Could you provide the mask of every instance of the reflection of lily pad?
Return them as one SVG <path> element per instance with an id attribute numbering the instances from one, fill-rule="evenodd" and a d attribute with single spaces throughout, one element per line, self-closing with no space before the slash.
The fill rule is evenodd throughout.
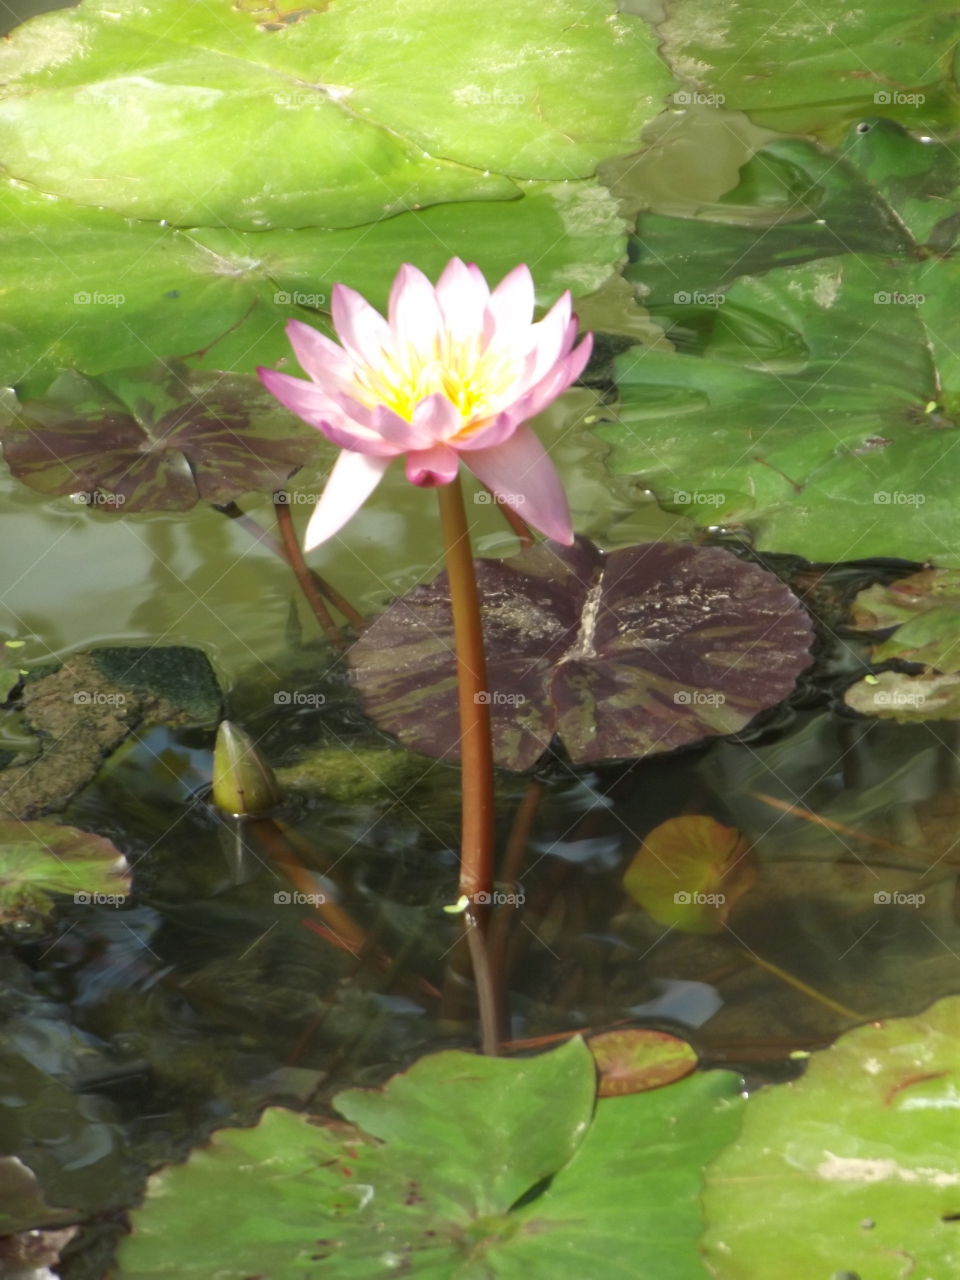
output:
<path id="1" fill-rule="evenodd" d="M 858 593 L 853 606 L 854 624 L 858 629 L 872 631 L 896 627 L 895 633 L 875 649 L 874 656 L 878 662 L 896 658 L 920 664 L 944 673 L 960 673 L 960 570 L 927 569 L 887 585 L 877 584 Z"/>
<path id="2" fill-rule="evenodd" d="M 255 231 L 277 226 L 350 226 L 444 201 L 511 198 L 517 192 L 504 173 L 520 178 L 567 179 L 589 177 L 600 159 L 627 150 L 659 108 L 670 81 L 647 23 L 605 2 L 515 0 L 508 23 L 491 22 L 487 4 L 474 0 L 452 7 L 443 0 L 346 0 L 304 6 L 287 22 L 271 7 L 212 0 L 202 5 L 161 0 L 86 0 L 78 8 L 37 18 L 16 31 L 0 53 L 0 77 L 6 84 L 0 108 L 0 142 L 7 174 L 40 190 L 135 217 L 195 226 L 228 225 Z"/>
<path id="3" fill-rule="evenodd" d="M 585 1259 L 601 1259 L 609 1274 L 648 1274 L 662 1280 L 688 1280 L 702 1273 L 696 1241 L 701 1229 L 698 1198 L 701 1168 L 732 1135 L 740 1112 L 736 1075 L 710 1072 L 649 1093 L 602 1102 L 592 1118 L 595 1078 L 593 1060 L 581 1041 L 528 1060 L 497 1060 L 452 1051 L 425 1058 L 379 1091 L 353 1090 L 340 1094 L 334 1105 L 352 1124 L 317 1125 L 289 1112 L 269 1110 L 254 1129 L 221 1131 L 187 1162 L 153 1176 L 144 1206 L 133 1213 L 134 1232 L 120 1247 L 118 1280 L 250 1275 L 251 1261 L 262 1280 L 316 1280 L 392 1274 L 443 1278 L 539 1275 L 582 1280 Z"/>
<path id="4" fill-rule="evenodd" d="M 25 912 L 45 913 L 52 908 L 55 894 L 67 895 L 79 902 L 95 902 L 98 896 L 107 895 L 113 902 L 124 897 L 130 885 L 126 860 L 109 840 L 74 828 L 41 821 L 29 822 L 0 820 L 0 921 L 10 921 Z"/>
<path id="5" fill-rule="evenodd" d="M 844 703 L 859 713 L 905 723 L 931 720 L 960 719 L 960 674 L 943 675 L 933 674 L 910 675 L 899 672 L 886 671 L 874 676 L 869 676 L 849 687 L 844 694 Z"/>
<path id="6" fill-rule="evenodd" d="M 810 663 L 811 623 L 794 595 L 773 575 L 720 549 L 647 543 L 605 555 L 583 539 L 572 550 L 545 543 L 509 561 L 477 561 L 487 651 L 489 695 L 497 762 L 507 768 L 531 767 L 557 733 L 575 761 L 646 755 L 737 730 L 791 693 L 796 677 Z M 368 715 L 411 747 L 428 755 L 455 757 L 459 738 L 452 629 L 445 575 L 395 601 L 350 650 L 350 660 Z"/>
<path id="7" fill-rule="evenodd" d="M 61 377 L 43 400 L 27 402 L 19 411 L 16 425 L 3 433 L 4 456 L 14 476 L 46 495 L 76 494 L 103 510 L 122 513 L 152 510 L 188 510 L 200 499 L 223 504 L 253 490 L 278 491 L 297 468 L 317 456 L 322 438 L 314 430 L 300 429 L 254 377 L 194 374 L 188 384 L 171 378 L 165 387 L 146 379 L 133 385 L 134 412 L 106 388 L 69 372 Z"/>
<path id="8" fill-rule="evenodd" d="M 613 444 L 613 470 L 639 474 L 666 504 L 678 505 L 704 524 L 747 525 L 762 547 L 831 562 L 877 555 L 956 562 L 960 545 L 960 505 L 956 502 L 955 449 L 960 442 L 955 419 L 960 403 L 960 360 L 951 351 L 957 268 L 951 260 L 902 269 L 878 258 L 846 256 L 739 280 L 726 294 L 718 324 L 726 333 L 716 354 L 708 341 L 703 358 L 636 349 L 617 360 L 622 403 L 617 424 L 600 428 L 600 434 Z M 730 329 L 742 335 L 732 360 L 728 349 Z"/>
<path id="9" fill-rule="evenodd" d="M 695 1070 L 698 1061 L 696 1051 L 685 1041 L 667 1033 L 649 1029 L 627 1029 L 600 1033 L 589 1038 L 588 1045 L 597 1065 L 599 1075 L 598 1096 L 602 1098 L 619 1096 L 663 1087 L 687 1076 Z"/>
<path id="10" fill-rule="evenodd" d="M 712 1274 L 726 1280 L 810 1280 L 815 1277 L 861 1276 L 873 1280 L 898 1280 L 907 1274 L 945 1279 L 960 1274 L 960 1146 L 957 1141 L 957 1110 L 960 1085 L 957 1047 L 960 1042 L 960 998 L 942 1000 L 918 1016 L 871 1024 L 848 1032 L 831 1048 L 813 1055 L 803 1079 L 762 1089 L 747 1105 L 741 1137 L 710 1166 L 704 1202 L 709 1227 L 704 1245 Z"/>
<path id="11" fill-rule="evenodd" d="M 754 882 L 755 870 L 748 858 L 748 846 L 739 832 L 703 815 L 685 815 L 665 821 L 648 833 L 624 876 L 624 886 L 633 898 L 659 923 L 690 933 L 712 933 L 720 930 L 737 900 Z"/>
<path id="12" fill-rule="evenodd" d="M 808 132 L 843 124 L 864 114 L 890 113 L 914 129 L 956 120 L 951 96 L 956 92 L 956 11 L 953 0 L 929 0 L 921 6 L 904 6 L 900 0 L 878 0 L 868 5 L 848 5 L 841 0 L 783 5 L 779 0 L 754 0 L 748 5 L 733 6 L 726 0 L 669 0 L 666 20 L 660 28 L 665 56 L 678 75 L 688 78 L 731 110 L 747 111 L 757 122 L 785 132 Z"/>

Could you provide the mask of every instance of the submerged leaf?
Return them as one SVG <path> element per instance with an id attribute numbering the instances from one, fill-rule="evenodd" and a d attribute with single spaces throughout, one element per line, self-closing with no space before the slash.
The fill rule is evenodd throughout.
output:
<path id="1" fill-rule="evenodd" d="M 535 763 L 556 733 L 575 762 L 641 756 L 742 729 L 754 716 L 789 696 L 797 675 L 809 665 L 812 626 L 800 603 L 775 576 L 720 549 L 649 543 L 605 554 L 582 538 L 572 549 L 544 543 L 508 561 L 479 560 L 477 570 L 487 649 L 488 679 L 496 760 L 501 766 L 522 771 Z M 456 758 L 459 739 L 452 627 L 446 578 L 443 574 L 395 601 L 350 650 L 352 677 L 361 691 L 368 715 L 411 747 L 428 755 Z"/>
<path id="2" fill-rule="evenodd" d="M 11 921 L 26 912 L 45 914 L 54 906 L 54 895 L 67 895 L 80 904 L 96 903 L 103 898 L 111 906 L 124 901 L 130 882 L 127 861 L 113 844 L 105 838 L 70 827 L 42 821 L 0 820 L 0 922 Z"/>
<path id="3" fill-rule="evenodd" d="M 844 694 L 844 703 L 853 710 L 863 714 L 905 723 L 947 719 L 960 719 L 960 674 L 941 675 L 929 673 L 918 675 L 911 675 L 900 672 L 886 671 L 874 676 L 869 676 L 849 687 Z"/>
<path id="4" fill-rule="evenodd" d="M 856 629 L 872 631 L 895 627 L 895 633 L 874 649 L 874 659 L 880 662 L 895 658 L 924 665 L 945 674 L 960 673 L 960 570 L 944 569 L 926 569 L 887 585 L 877 584 L 858 593 L 853 606 L 853 622 Z"/>

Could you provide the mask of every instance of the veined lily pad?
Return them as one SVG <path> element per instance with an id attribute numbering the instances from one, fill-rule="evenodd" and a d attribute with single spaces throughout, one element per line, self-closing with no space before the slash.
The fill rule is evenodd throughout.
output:
<path id="1" fill-rule="evenodd" d="M 841 126 L 860 115 L 882 111 L 917 129 L 955 120 L 957 37 L 953 0 L 935 0 L 906 10 L 897 0 L 878 0 L 873 4 L 852 6 L 841 0 L 782 5 L 775 0 L 753 0 L 750 5 L 732 6 L 724 0 L 669 0 L 666 21 L 660 26 L 665 56 L 678 75 L 695 83 L 713 104 L 748 112 L 756 121 L 784 132 L 808 132 Z"/>
<path id="2" fill-rule="evenodd" d="M 588 177 L 602 158 L 630 150 L 645 123 L 658 113 L 671 80 L 647 23 L 605 0 L 517 0 L 508 23 L 491 22 L 489 6 L 476 0 L 452 8 L 441 0 L 389 0 L 372 8 L 365 0 L 316 3 L 282 13 L 269 5 L 213 0 L 199 6 L 189 0 L 86 0 L 81 6 L 35 19 L 18 29 L 0 52 L 0 145 L 7 174 L 40 190 L 131 216 L 189 226 L 227 225 L 239 229 L 353 226 L 444 201 L 511 198 L 517 192 L 508 177 L 562 180 Z"/>
<path id="3" fill-rule="evenodd" d="M 67 895 L 79 903 L 94 903 L 104 898 L 111 905 L 122 902 L 130 885 L 126 860 L 109 840 L 74 828 L 41 821 L 31 822 L 0 820 L 0 922 L 10 921 L 25 912 L 46 913 L 53 907 L 55 894 Z"/>
<path id="4" fill-rule="evenodd" d="M 646 1094 L 602 1101 L 591 1121 L 595 1083 L 594 1062 L 582 1042 L 575 1041 L 531 1060 L 498 1060 L 449 1051 L 423 1060 L 380 1090 L 340 1093 L 334 1104 L 351 1124 L 320 1125 L 288 1112 L 269 1110 L 254 1129 L 223 1131 L 184 1165 L 153 1175 L 144 1206 L 133 1213 L 134 1234 L 120 1245 L 118 1280 L 161 1280 L 176 1277 L 239 1280 L 255 1271 L 262 1280 L 308 1280 L 401 1272 L 418 1277 L 519 1277 L 537 1274 L 581 1280 L 585 1259 L 601 1259 L 608 1274 L 636 1274 L 637 1265 L 660 1280 L 700 1280 L 698 1187 L 701 1167 L 732 1135 L 739 1118 L 736 1075 L 710 1072 Z"/>
<path id="5" fill-rule="evenodd" d="M 960 364 L 951 335 L 955 326 L 948 299 L 955 296 L 958 267 L 951 260 L 898 268 L 882 258 L 846 256 L 739 280 L 726 294 L 717 326 L 724 330 L 716 355 L 708 341 L 703 358 L 637 349 L 617 360 L 622 403 L 617 424 L 600 428 L 600 435 L 613 444 L 612 469 L 638 474 L 666 505 L 681 509 L 704 524 L 747 525 L 761 547 L 832 562 L 879 555 L 922 560 L 934 555 L 947 565 L 960 559 L 960 518 L 952 456 L 958 440 L 955 416 L 960 403 Z"/>
<path id="6" fill-rule="evenodd" d="M 590 1037 L 587 1042 L 599 1072 L 598 1097 L 616 1097 L 663 1087 L 687 1076 L 697 1068 L 697 1054 L 687 1042 L 667 1033 L 650 1029 L 625 1029 L 601 1033 Z"/>
<path id="7" fill-rule="evenodd" d="M 685 815 L 664 821 L 648 834 L 624 875 L 624 886 L 633 898 L 658 922 L 684 932 L 703 934 L 719 932 L 738 898 L 751 887 L 755 879 L 755 870 L 748 856 L 748 847 L 740 833 L 705 815 Z"/>
<path id="8" fill-rule="evenodd" d="M 956 1229 L 960 1208 L 960 1149 L 957 1142 L 957 1112 L 960 1099 L 957 1046 L 960 1041 L 960 998 L 951 996 L 918 1016 L 871 1024 L 846 1033 L 833 1047 L 813 1055 L 801 1080 L 765 1088 L 750 1099 L 740 1137 L 709 1167 L 704 1202 L 708 1225 L 704 1248 L 713 1274 L 721 1280 L 770 1280 L 772 1266 L 778 1280 L 809 1280 L 813 1276 L 899 1280 L 910 1271 L 919 1278 L 960 1275 L 960 1240 Z"/>
<path id="9" fill-rule="evenodd" d="M 572 550 L 545 543 L 508 561 L 481 560 L 476 563 L 487 650 L 489 691 L 496 760 L 504 767 L 521 770 L 533 765 L 556 733 L 575 762 L 646 755 L 737 730 L 791 693 L 796 677 L 810 663 L 811 622 L 794 595 L 771 574 L 720 549 L 663 544 L 639 545 L 605 555 L 582 538 Z M 432 756 L 456 757 L 459 738 L 452 626 L 445 574 L 395 601 L 350 650 L 351 673 L 370 716 L 412 748 Z"/>
<path id="10" fill-rule="evenodd" d="M 960 570 L 927 569 L 888 585 L 877 584 L 859 593 L 853 605 L 854 624 L 858 629 L 872 631 L 895 627 L 894 633 L 874 650 L 874 659 L 880 661 L 897 658 L 925 666 L 946 674 L 960 672 Z"/>
<path id="11" fill-rule="evenodd" d="M 299 467 L 320 455 L 322 439 L 318 432 L 297 426 L 254 377 L 195 374 L 186 382 L 162 366 L 137 378 L 115 378 L 113 388 L 69 372 L 61 376 L 44 399 L 27 403 L 18 411 L 16 424 L 3 432 L 3 454 L 13 474 L 39 492 L 53 496 L 76 494 L 105 510 L 121 513 L 154 510 L 187 510 L 201 500 L 223 504 L 253 490 L 278 491 Z"/>

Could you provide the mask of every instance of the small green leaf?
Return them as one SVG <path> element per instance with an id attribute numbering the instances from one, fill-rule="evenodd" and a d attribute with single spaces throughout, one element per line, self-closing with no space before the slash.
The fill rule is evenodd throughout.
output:
<path id="1" fill-rule="evenodd" d="M 0 820 L 0 922 L 11 921 L 26 912 L 45 914 L 54 908 L 55 895 L 66 895 L 82 905 L 96 904 L 102 900 L 108 905 L 115 906 L 123 902 L 130 886 L 126 860 L 109 840 L 74 828 L 43 821 L 28 822 Z"/>

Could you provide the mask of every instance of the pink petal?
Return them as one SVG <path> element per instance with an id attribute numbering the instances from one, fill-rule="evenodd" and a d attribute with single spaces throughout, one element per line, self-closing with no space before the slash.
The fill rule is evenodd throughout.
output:
<path id="1" fill-rule="evenodd" d="M 571 316 L 570 294 L 566 294 L 540 322 L 532 326 L 529 332 L 532 339 L 527 357 L 524 390 L 528 389 L 547 374 L 556 363 L 570 352 L 576 338 L 578 327 L 577 320 Z"/>
<path id="2" fill-rule="evenodd" d="M 433 487 L 448 483 L 456 476 L 459 465 L 458 455 L 454 449 L 441 443 L 431 448 L 409 453 L 406 462 L 406 472 L 408 480 L 421 487 Z"/>
<path id="3" fill-rule="evenodd" d="M 373 412 L 335 391 L 329 393 L 314 383 L 269 369 L 259 367 L 258 374 L 263 385 L 289 410 L 309 425 L 319 430 L 335 445 L 373 455 L 394 456 L 403 449 L 393 446 L 375 430 L 376 423 Z"/>
<path id="4" fill-rule="evenodd" d="M 391 290 L 388 315 L 395 348 L 400 349 L 407 345 L 432 355 L 435 351 L 436 341 L 443 327 L 443 317 L 432 285 L 424 274 L 412 264 L 404 264 L 397 273 Z"/>
<path id="5" fill-rule="evenodd" d="M 369 457 L 361 453 L 342 451 L 331 472 L 324 490 L 309 521 L 304 540 L 304 550 L 309 551 L 332 537 L 348 522 L 376 487 L 389 464 L 389 459 Z"/>
<path id="6" fill-rule="evenodd" d="M 578 347 L 565 356 L 534 386 L 523 395 L 509 410 L 521 420 L 527 421 L 541 412 L 579 378 L 589 360 L 593 343 L 593 335 L 588 333 Z"/>
<path id="7" fill-rule="evenodd" d="M 297 320 L 290 320 L 286 326 L 285 331 L 300 365 L 313 380 L 321 382 L 331 378 L 346 387 L 352 382 L 353 362 L 343 349 L 313 327 Z"/>
<path id="8" fill-rule="evenodd" d="M 452 442 L 458 451 L 474 451 L 493 447 L 511 436 L 523 419 L 520 415 L 515 414 L 511 408 L 497 415 L 482 426 L 460 436 Z"/>
<path id="9" fill-rule="evenodd" d="M 552 461 L 531 429 L 521 425 L 509 439 L 493 448 L 463 454 L 463 461 L 479 480 L 504 502 L 512 506 L 525 521 L 552 539 L 565 545 L 572 545 L 574 537 L 570 514 L 564 489 Z"/>
<path id="10" fill-rule="evenodd" d="M 446 441 L 462 428 L 463 422 L 460 412 L 443 393 L 434 393 L 420 401 L 415 408 L 413 416 L 413 427 L 419 431 L 422 442 L 419 447 L 424 448 L 429 443 Z"/>
<path id="11" fill-rule="evenodd" d="M 445 327 L 454 340 L 460 342 L 472 337 L 489 339 L 493 332 L 493 325 L 486 309 L 491 295 L 483 274 L 475 264 L 466 265 L 456 257 L 449 262 L 439 278 L 436 288 L 436 296 L 442 312 Z"/>
<path id="12" fill-rule="evenodd" d="M 355 360 L 375 367 L 382 361 L 382 351 L 392 349 L 390 329 L 383 317 L 357 292 L 341 284 L 335 284 L 332 291 L 331 313 L 337 334 L 346 350 Z"/>
<path id="13" fill-rule="evenodd" d="M 495 330 L 495 340 L 498 346 L 511 347 L 526 351 L 529 346 L 528 336 L 533 314 L 535 301 L 533 280 L 528 266 L 521 264 L 510 272 L 500 283 L 491 295 L 488 308 Z"/>

